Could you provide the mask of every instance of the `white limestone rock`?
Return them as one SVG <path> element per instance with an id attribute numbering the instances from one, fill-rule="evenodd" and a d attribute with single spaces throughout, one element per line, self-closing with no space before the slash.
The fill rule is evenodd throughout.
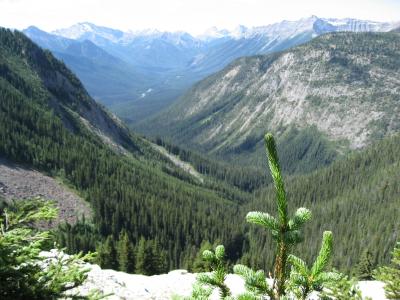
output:
<path id="1" fill-rule="evenodd" d="M 165 274 L 151 276 L 147 276 L 102 269 L 97 265 L 82 263 L 82 267 L 90 269 L 87 280 L 80 287 L 68 292 L 72 294 L 78 293 L 83 296 L 87 295 L 92 291 L 96 290 L 104 294 L 111 294 L 105 299 L 112 300 L 122 299 L 126 300 L 137 299 L 149 300 L 158 299 L 162 300 L 171 299 L 175 296 L 189 296 L 192 290 L 192 286 L 196 279 L 196 275 L 185 270 L 175 270 Z M 369 297 L 373 300 L 385 300 L 384 289 L 384 283 L 377 281 L 361 281 L 357 284 L 361 290 L 364 297 Z M 243 279 L 239 276 L 234 274 L 229 274 L 226 279 L 226 283 L 232 292 L 233 296 L 237 296 L 245 291 Z M 57 258 L 57 250 L 52 250 L 49 252 L 41 252 L 41 255 L 47 257 L 49 260 Z M 307 299 L 312 300 L 318 300 L 318 294 L 314 293 Z M 218 293 L 216 290 L 212 295 L 211 299 L 218 299 Z M 271 283 L 271 279 L 266 279 Z M 60 253 L 61 254 L 67 256 L 66 254 Z"/>

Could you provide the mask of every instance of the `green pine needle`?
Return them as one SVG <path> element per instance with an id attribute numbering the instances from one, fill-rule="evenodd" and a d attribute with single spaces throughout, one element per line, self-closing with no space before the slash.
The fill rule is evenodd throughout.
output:
<path id="1" fill-rule="evenodd" d="M 322 245 L 318 256 L 313 266 L 311 271 L 313 276 L 316 277 L 326 266 L 330 258 L 332 251 L 333 240 L 333 236 L 331 231 L 324 231 L 323 236 Z"/>
<path id="2" fill-rule="evenodd" d="M 260 225 L 270 230 L 279 230 L 279 225 L 276 219 L 272 216 L 267 213 L 259 212 L 249 212 L 246 217 L 247 222 Z"/>
<path id="3" fill-rule="evenodd" d="M 278 209 L 280 221 L 281 223 L 286 224 L 287 220 L 287 206 L 286 195 L 284 187 L 283 179 L 282 179 L 278 156 L 276 148 L 276 144 L 274 139 L 271 133 L 267 133 L 265 136 L 265 141 L 266 147 L 269 166 L 276 190 Z"/>

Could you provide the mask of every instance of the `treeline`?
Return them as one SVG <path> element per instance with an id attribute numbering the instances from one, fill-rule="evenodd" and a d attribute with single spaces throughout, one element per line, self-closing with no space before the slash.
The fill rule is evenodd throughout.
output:
<path id="1" fill-rule="evenodd" d="M 126 231 L 121 231 L 118 241 L 111 236 L 108 236 L 98 249 L 99 256 L 98 261 L 102 268 L 118 270 L 129 273 L 137 273 L 145 275 L 150 275 L 166 273 L 168 270 L 168 260 L 167 253 L 156 240 L 147 240 L 143 237 L 139 239 L 137 245 L 133 245 Z"/>

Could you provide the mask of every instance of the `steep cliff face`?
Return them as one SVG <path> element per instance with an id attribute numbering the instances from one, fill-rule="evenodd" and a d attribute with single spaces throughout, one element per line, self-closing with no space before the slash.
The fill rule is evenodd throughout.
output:
<path id="1" fill-rule="evenodd" d="M 400 38 L 397 34 L 389 33 L 376 34 L 370 33 L 337 33 L 324 35 L 306 44 L 281 53 L 264 56 L 258 56 L 239 59 L 220 72 L 199 83 L 185 95 L 169 110 L 152 123 L 154 130 L 162 129 L 180 143 L 195 146 L 214 153 L 228 153 L 246 144 L 256 145 L 266 130 L 281 134 L 294 126 L 299 130 L 312 127 L 333 142 L 340 141 L 345 149 L 357 149 L 369 144 L 373 140 L 400 130 L 400 89 L 399 85 L 400 63 Z"/>

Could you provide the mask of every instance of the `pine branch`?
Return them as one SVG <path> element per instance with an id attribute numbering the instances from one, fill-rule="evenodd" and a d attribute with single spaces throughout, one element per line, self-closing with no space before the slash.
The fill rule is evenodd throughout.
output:
<path id="1" fill-rule="evenodd" d="M 336 272 L 322 272 L 316 277 L 315 281 L 323 283 L 326 282 L 333 282 L 341 279 L 341 274 Z"/>
<path id="2" fill-rule="evenodd" d="M 259 212 L 249 212 L 246 217 L 247 222 L 260 225 L 270 230 L 277 231 L 279 230 L 279 225 L 277 221 L 274 217 L 267 213 Z"/>
<path id="3" fill-rule="evenodd" d="M 301 259 L 293 255 L 289 255 L 288 259 L 288 263 L 291 264 L 295 271 L 305 277 L 307 277 L 309 272 L 309 270 L 305 262 Z"/>
<path id="4" fill-rule="evenodd" d="M 257 271 L 257 272 L 246 266 L 239 264 L 234 266 L 234 273 L 239 275 L 245 280 L 245 284 L 246 290 L 250 292 L 256 296 L 261 296 L 266 294 L 271 297 L 273 297 L 273 293 L 272 289 L 268 286 L 264 272 L 261 270 Z"/>
<path id="5" fill-rule="evenodd" d="M 324 231 L 323 236 L 322 245 L 318 256 L 315 262 L 312 267 L 311 272 L 313 277 L 316 277 L 326 266 L 330 258 L 332 251 L 333 237 L 332 232 L 328 231 Z"/>
<path id="6" fill-rule="evenodd" d="M 311 211 L 306 208 L 298 208 L 293 218 L 289 222 L 289 229 L 291 230 L 295 230 L 300 229 L 301 226 L 311 219 L 312 215 Z"/>
<path id="7" fill-rule="evenodd" d="M 278 156 L 276 148 L 276 144 L 272 134 L 268 132 L 265 136 L 265 141 L 267 152 L 268 162 L 272 177 L 273 177 L 274 183 L 276 190 L 276 194 L 277 198 L 278 208 L 280 223 L 282 225 L 287 223 L 287 206 L 286 195 L 284 187 L 283 179 L 282 179 Z"/>

